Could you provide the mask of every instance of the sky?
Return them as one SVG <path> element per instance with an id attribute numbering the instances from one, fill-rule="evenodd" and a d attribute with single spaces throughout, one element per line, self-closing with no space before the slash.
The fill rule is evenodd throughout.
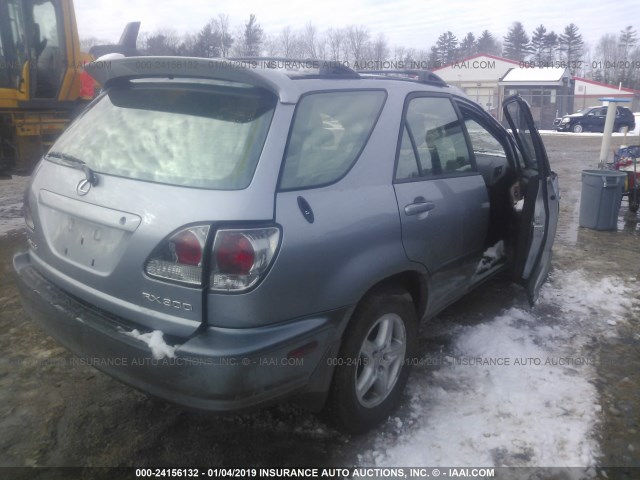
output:
<path id="1" fill-rule="evenodd" d="M 277 35 L 286 25 L 296 30 L 311 22 L 321 31 L 334 27 L 343 27 L 351 24 L 368 26 L 374 37 L 382 32 L 390 45 L 429 50 L 441 33 L 451 30 L 460 40 L 470 31 L 477 35 L 486 28 L 501 40 L 514 21 L 521 21 L 529 35 L 541 22 L 549 31 L 562 32 L 565 26 L 572 22 L 578 26 L 586 43 L 593 47 L 603 33 L 617 33 L 628 24 L 640 31 L 640 0 L 624 0 L 616 2 L 614 7 L 602 0 L 563 0 L 517 1 L 497 0 L 490 3 L 473 0 L 422 1 L 418 0 L 327 0 L 302 2 L 289 0 L 244 0 L 240 1 L 202 0 L 112 0 L 106 2 L 91 0 L 75 0 L 76 14 L 81 38 L 95 37 L 116 42 L 127 21 L 142 21 L 142 32 L 152 32 L 157 29 L 168 28 L 181 33 L 193 33 L 201 29 L 207 20 L 220 14 L 228 14 L 233 30 L 246 22 L 250 13 L 254 13 L 267 34 Z"/>

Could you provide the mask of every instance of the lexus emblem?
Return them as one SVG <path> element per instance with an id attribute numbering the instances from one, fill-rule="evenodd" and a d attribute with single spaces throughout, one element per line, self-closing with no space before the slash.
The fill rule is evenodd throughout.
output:
<path id="1" fill-rule="evenodd" d="M 90 190 L 92 185 L 90 181 L 85 178 L 85 179 L 80 180 L 78 184 L 77 183 L 76 191 L 79 196 L 85 196 Z"/>

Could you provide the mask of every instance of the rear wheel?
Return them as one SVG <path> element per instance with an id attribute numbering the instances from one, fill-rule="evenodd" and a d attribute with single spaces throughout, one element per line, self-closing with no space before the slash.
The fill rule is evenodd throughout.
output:
<path id="1" fill-rule="evenodd" d="M 577 124 L 572 127 L 572 131 L 575 133 L 581 133 L 583 132 L 583 128 L 581 124 Z"/>
<path id="2" fill-rule="evenodd" d="M 417 332 L 417 316 L 411 297 L 406 291 L 399 289 L 383 289 L 367 297 L 357 309 L 351 322 L 345 333 L 335 372 L 328 405 L 328 412 L 341 429 L 351 433 L 363 433 L 388 417 L 391 412 L 396 408 L 406 383 L 409 372 L 408 358 L 413 354 Z"/>

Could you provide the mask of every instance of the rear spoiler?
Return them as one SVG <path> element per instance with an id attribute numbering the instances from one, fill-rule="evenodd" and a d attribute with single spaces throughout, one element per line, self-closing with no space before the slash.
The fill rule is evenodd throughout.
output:
<path id="1" fill-rule="evenodd" d="M 126 25 L 118 43 L 114 45 L 96 45 L 90 48 L 89 53 L 95 58 L 97 58 L 107 54 L 115 53 L 123 55 L 127 57 L 140 55 L 137 49 L 137 38 L 140 30 L 141 22 L 131 22 Z"/>
<path id="2" fill-rule="evenodd" d="M 280 71 L 267 68 L 260 68 L 250 63 L 225 59 L 211 59 L 205 58 L 149 56 L 118 58 L 114 55 L 91 62 L 85 66 L 85 70 L 106 89 L 117 80 L 148 78 L 168 78 L 172 77 L 220 80 L 243 83 L 269 90 L 277 95 L 281 103 L 296 104 L 300 96 L 300 92 L 296 82 Z"/>

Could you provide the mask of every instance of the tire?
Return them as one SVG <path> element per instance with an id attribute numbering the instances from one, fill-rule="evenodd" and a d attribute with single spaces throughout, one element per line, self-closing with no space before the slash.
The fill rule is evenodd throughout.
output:
<path id="1" fill-rule="evenodd" d="M 620 126 L 617 131 L 619 133 L 624 133 L 629 130 L 627 126 Z"/>
<path id="2" fill-rule="evenodd" d="M 387 418 L 397 406 L 407 381 L 410 368 L 407 359 L 412 358 L 417 336 L 417 317 L 415 307 L 409 294 L 405 290 L 385 288 L 369 295 L 361 302 L 344 334 L 342 343 L 327 405 L 327 413 L 331 421 L 341 430 L 353 434 L 364 433 Z"/>
<path id="3" fill-rule="evenodd" d="M 572 131 L 575 133 L 581 133 L 584 131 L 582 125 L 578 123 L 579 124 L 575 124 L 572 128 Z"/>

